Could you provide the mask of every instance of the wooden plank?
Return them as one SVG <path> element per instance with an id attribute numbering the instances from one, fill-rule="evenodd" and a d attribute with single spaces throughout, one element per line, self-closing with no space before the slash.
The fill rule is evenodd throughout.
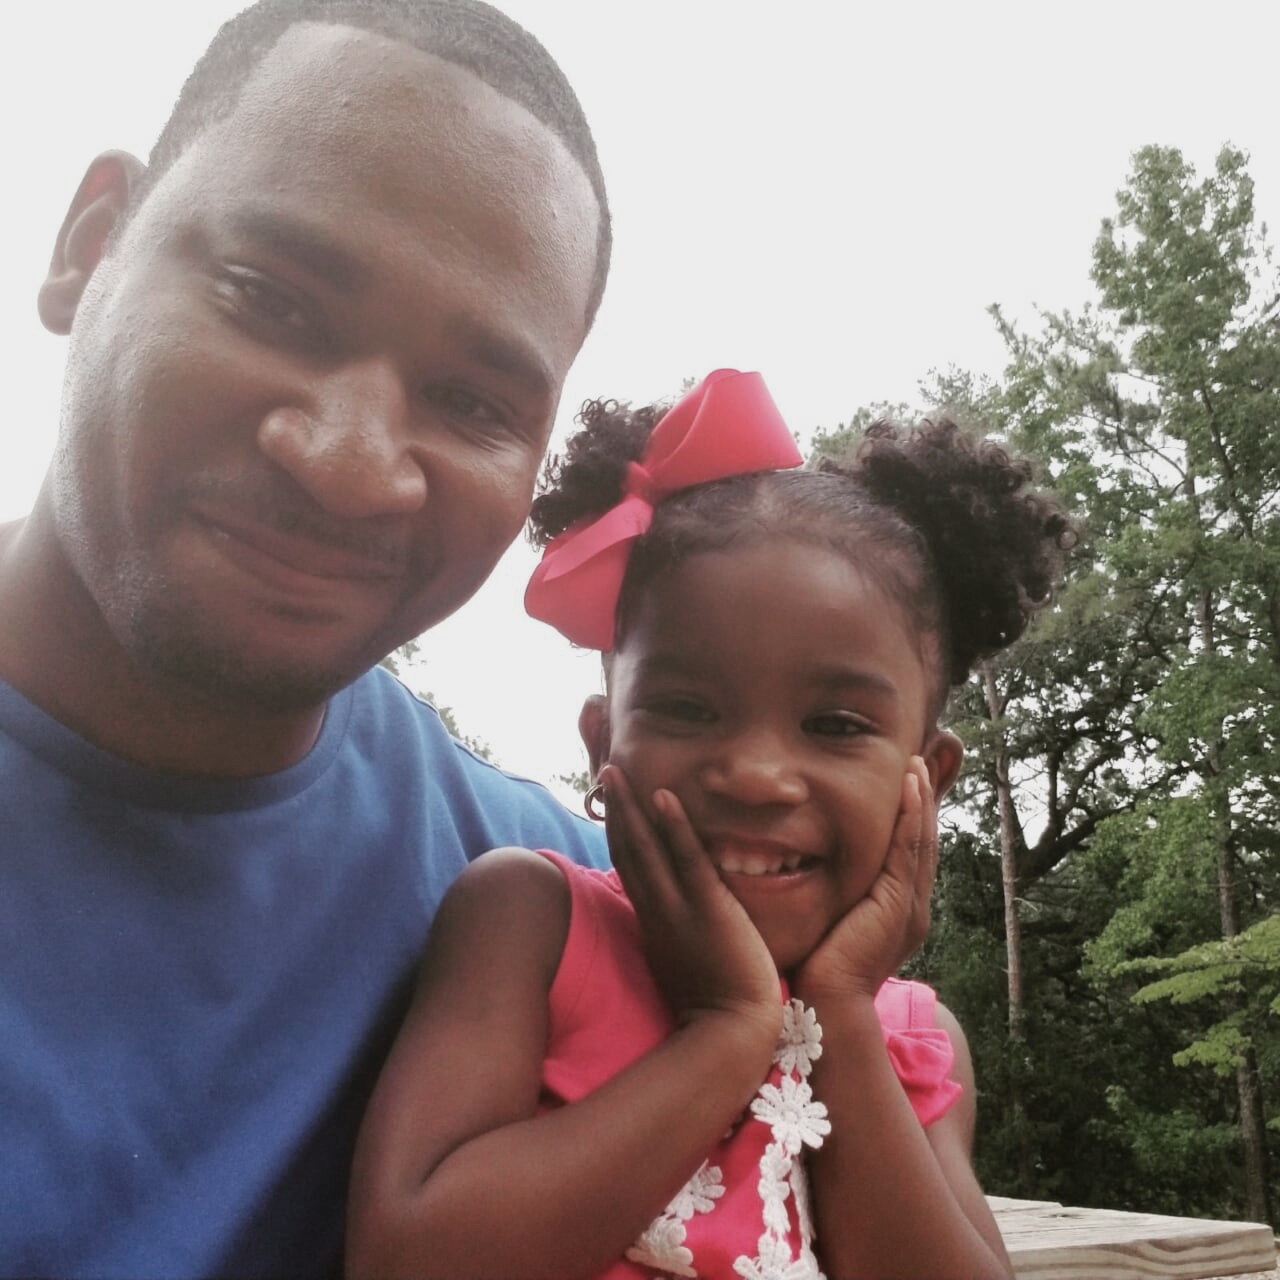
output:
<path id="1" fill-rule="evenodd" d="M 1040 1208 L 1048 1208 L 1059 1209 L 1063 1207 L 1061 1202 L 1042 1200 L 1025 1200 L 991 1195 L 987 1195 L 986 1200 L 993 1213 L 1015 1212 Z"/>
<path id="2" fill-rule="evenodd" d="M 1269 1270 L 1276 1266 L 1276 1243 L 1270 1227 L 1260 1224 L 1182 1218 L 1117 1211 L 1066 1207 L 1049 1202 L 1013 1201 L 992 1197 L 991 1203 L 1018 1280 L 1196 1280 Z"/>

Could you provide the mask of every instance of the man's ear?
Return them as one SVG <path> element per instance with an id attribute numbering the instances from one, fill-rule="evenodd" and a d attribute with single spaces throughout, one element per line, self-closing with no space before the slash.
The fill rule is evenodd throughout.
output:
<path id="1" fill-rule="evenodd" d="M 957 778 L 963 762 L 963 746 L 960 739 L 953 733 L 935 728 L 922 753 L 936 802 L 940 802 Z"/>
<path id="2" fill-rule="evenodd" d="M 129 205 L 131 193 L 146 169 L 138 159 L 124 152 L 113 151 L 101 154 L 91 162 L 82 180 L 58 234 L 49 271 L 38 295 L 38 309 L 42 323 L 52 332 L 65 335 L 69 331 L 85 287 L 101 259 L 110 234 Z"/>
<path id="3" fill-rule="evenodd" d="M 590 778 L 594 780 L 603 766 L 609 759 L 609 704 L 606 696 L 597 694 L 586 698 L 580 714 L 578 724 L 581 737 L 588 754 Z"/>

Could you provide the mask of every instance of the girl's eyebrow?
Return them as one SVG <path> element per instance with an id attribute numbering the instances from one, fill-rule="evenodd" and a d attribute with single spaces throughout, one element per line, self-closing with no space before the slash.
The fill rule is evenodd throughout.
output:
<path id="1" fill-rule="evenodd" d="M 868 671 L 863 667 L 832 667 L 818 673 L 819 683 L 826 685 L 850 685 L 863 689 L 872 689 L 897 698 L 897 683 L 877 671 Z"/>
<path id="2" fill-rule="evenodd" d="M 715 665 L 702 657 L 688 654 L 658 651 L 645 654 L 636 661 L 637 670 L 644 676 L 685 676 L 702 674 Z"/>
<path id="3" fill-rule="evenodd" d="M 813 683 L 824 688 L 854 689 L 872 693 L 895 699 L 901 697 L 897 683 L 878 672 L 861 668 L 836 665 L 817 672 Z"/>
<path id="4" fill-rule="evenodd" d="M 826 694 L 841 692 L 856 692 L 894 701 L 900 701 L 901 692 L 896 682 L 877 671 L 840 663 L 834 663 L 829 666 L 818 668 L 807 677 L 806 683 Z M 706 679 L 715 675 L 720 669 L 714 654 L 659 651 L 646 654 L 637 661 L 638 674 L 646 678 L 665 678 Z"/>

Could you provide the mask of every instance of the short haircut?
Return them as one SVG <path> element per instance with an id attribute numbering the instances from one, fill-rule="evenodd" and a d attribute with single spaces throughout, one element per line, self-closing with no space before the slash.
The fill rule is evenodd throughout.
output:
<path id="1" fill-rule="evenodd" d="M 562 71 L 539 41 L 510 18 L 482 0 L 259 0 L 223 24 L 187 79 L 150 156 L 147 174 L 136 192 L 137 204 L 199 134 L 234 111 L 240 91 L 257 66 L 290 27 L 306 21 L 351 26 L 403 42 L 469 71 L 504 96 L 520 105 L 561 139 L 587 176 L 598 204 L 599 222 L 595 267 L 587 312 L 588 325 L 595 317 L 607 278 L 612 246 L 611 222 L 604 181 L 591 131 L 579 101 Z"/>

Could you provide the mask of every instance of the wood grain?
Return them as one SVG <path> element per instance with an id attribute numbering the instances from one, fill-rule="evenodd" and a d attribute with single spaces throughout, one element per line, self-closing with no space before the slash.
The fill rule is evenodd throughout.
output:
<path id="1" fill-rule="evenodd" d="M 1018 1280 L 1198 1280 L 1274 1270 L 1277 1259 L 1275 1236 L 1267 1225 L 1062 1206 L 1053 1202 L 1013 1200 L 989 1196 Z"/>

